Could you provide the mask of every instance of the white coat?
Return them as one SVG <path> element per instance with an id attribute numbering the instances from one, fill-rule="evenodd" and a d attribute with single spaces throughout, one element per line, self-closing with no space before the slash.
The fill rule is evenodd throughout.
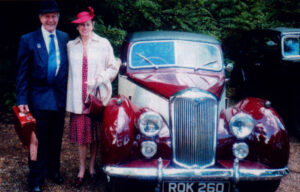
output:
<path id="1" fill-rule="evenodd" d="M 88 69 L 87 78 L 88 84 L 87 93 L 90 93 L 95 84 L 100 87 L 100 98 L 105 106 L 110 99 L 112 94 L 112 88 L 111 83 L 117 75 L 119 68 L 121 62 L 117 62 L 113 52 L 113 48 L 107 39 L 101 37 L 93 33 L 88 43 L 87 52 L 87 57 Z M 67 95 L 67 100 L 66 111 L 74 113 L 81 114 L 83 109 L 82 94 L 82 75 L 83 53 L 83 48 L 81 39 L 78 36 L 76 39 L 68 42 L 67 46 L 68 50 L 69 68 L 68 80 Z"/>

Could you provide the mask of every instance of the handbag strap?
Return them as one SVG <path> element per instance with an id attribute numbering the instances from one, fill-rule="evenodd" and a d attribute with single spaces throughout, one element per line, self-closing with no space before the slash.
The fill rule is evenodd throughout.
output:
<path id="1" fill-rule="evenodd" d="M 98 85 L 96 84 L 95 84 L 91 91 L 88 93 L 87 94 L 86 98 L 85 99 L 85 103 L 89 102 L 88 101 L 89 95 L 94 94 L 92 95 L 97 96 L 98 92 L 100 95 L 100 89 Z"/>

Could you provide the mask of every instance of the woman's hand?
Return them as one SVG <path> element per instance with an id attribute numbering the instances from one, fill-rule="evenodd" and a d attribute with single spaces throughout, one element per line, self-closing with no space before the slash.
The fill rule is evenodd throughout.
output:
<path id="1" fill-rule="evenodd" d="M 88 81 L 86 83 L 89 89 L 92 89 L 96 86 L 101 86 L 99 85 L 103 83 L 103 79 L 102 76 L 97 77 L 96 79 Z"/>
<path id="2" fill-rule="evenodd" d="M 92 90 L 95 86 L 97 82 L 96 80 L 91 80 L 86 82 L 88 89 L 88 90 Z"/>

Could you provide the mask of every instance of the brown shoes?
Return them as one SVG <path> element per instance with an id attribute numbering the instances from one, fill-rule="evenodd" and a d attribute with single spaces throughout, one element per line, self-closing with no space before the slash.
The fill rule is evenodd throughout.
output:
<path id="1" fill-rule="evenodd" d="M 40 185 L 38 185 L 30 187 L 30 190 L 28 191 L 33 192 L 42 192 L 42 189 Z"/>
<path id="2" fill-rule="evenodd" d="M 74 186 L 75 188 L 79 188 L 83 185 L 85 178 L 86 177 L 78 177 L 78 175 L 75 179 Z M 89 179 L 87 179 L 91 181 L 91 183 L 96 184 L 97 180 L 97 174 L 95 173 L 87 175 L 89 176 Z"/>
<path id="3" fill-rule="evenodd" d="M 96 173 L 90 174 L 92 173 L 89 174 L 90 178 L 92 184 L 96 184 L 97 180 L 97 176 Z"/>
<path id="4" fill-rule="evenodd" d="M 53 181 L 55 183 L 59 185 L 63 184 L 64 183 L 64 179 L 63 178 L 58 171 L 57 173 L 51 174 L 49 175 L 49 179 Z"/>
<path id="5" fill-rule="evenodd" d="M 85 178 L 77 177 L 76 177 L 74 185 L 75 188 L 79 188 L 83 185 L 84 179 Z"/>

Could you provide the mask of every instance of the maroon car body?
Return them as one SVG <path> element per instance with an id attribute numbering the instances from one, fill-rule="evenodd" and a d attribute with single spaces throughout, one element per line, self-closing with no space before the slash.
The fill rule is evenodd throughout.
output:
<path id="1" fill-rule="evenodd" d="M 102 151 L 103 170 L 110 180 L 114 178 L 145 180 L 157 183 L 156 190 L 167 191 L 208 191 L 223 192 L 238 189 L 245 191 L 249 190 L 248 184 L 244 189 L 242 184 L 252 181 L 261 182 L 267 185 L 270 191 L 275 190 L 279 183 L 280 179 L 288 173 L 289 142 L 287 133 L 281 119 L 266 100 L 255 98 L 246 98 L 230 107 L 226 105 L 225 67 L 219 42 L 211 37 L 201 34 L 178 32 L 141 32 L 131 34 L 126 38 L 122 52 L 122 65 L 119 77 L 119 95 L 111 100 L 105 108 L 101 141 Z M 260 186 L 258 190 L 266 191 L 265 187 Z"/>

